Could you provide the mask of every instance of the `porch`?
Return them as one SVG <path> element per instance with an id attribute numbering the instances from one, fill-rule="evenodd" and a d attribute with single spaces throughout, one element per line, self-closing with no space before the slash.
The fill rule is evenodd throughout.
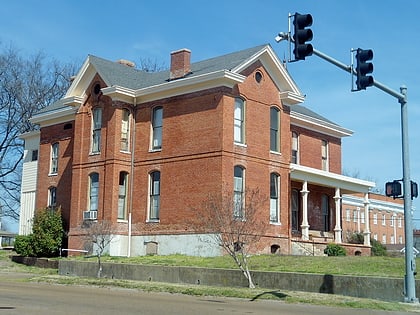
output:
<path id="1" fill-rule="evenodd" d="M 291 196 L 291 222 L 292 236 L 295 241 L 311 244 L 320 244 L 321 247 L 328 243 L 335 242 L 333 243 L 343 244 L 342 215 L 342 208 L 341 204 L 342 194 L 364 193 L 364 198 L 365 228 L 363 232 L 364 238 L 364 246 L 370 246 L 369 209 L 369 190 L 373 187 L 375 187 L 375 183 L 300 165 L 296 164 L 291 164 L 290 169 L 290 176 L 292 185 Z"/>

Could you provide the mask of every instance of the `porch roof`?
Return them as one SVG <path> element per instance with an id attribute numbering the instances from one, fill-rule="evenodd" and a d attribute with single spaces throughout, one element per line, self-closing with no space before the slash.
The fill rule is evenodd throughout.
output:
<path id="1" fill-rule="evenodd" d="M 291 180 L 299 181 L 300 182 L 307 181 L 308 183 L 320 186 L 335 188 L 340 188 L 341 193 L 368 193 L 370 189 L 376 186 L 374 182 L 363 180 L 329 172 L 309 167 L 296 164 L 290 164 L 290 174 Z"/>

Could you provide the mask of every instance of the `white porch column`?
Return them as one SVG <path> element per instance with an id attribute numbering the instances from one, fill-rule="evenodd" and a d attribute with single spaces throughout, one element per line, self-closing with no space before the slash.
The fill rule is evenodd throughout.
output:
<path id="1" fill-rule="evenodd" d="M 305 240 L 309 240 L 309 233 L 308 214 L 308 196 L 309 192 L 307 188 L 308 183 L 306 182 L 308 181 L 304 181 L 301 192 L 302 196 L 302 209 L 303 215 L 301 227 L 302 235 L 302 239 Z"/>
<path id="2" fill-rule="evenodd" d="M 337 187 L 335 190 L 335 196 L 333 197 L 335 201 L 335 206 L 336 224 L 334 229 L 335 235 L 335 243 L 342 243 L 342 237 L 341 218 L 341 199 L 340 188 Z"/>
<path id="3" fill-rule="evenodd" d="M 369 194 L 367 193 L 365 193 L 364 203 L 365 219 L 365 228 L 363 233 L 364 237 L 364 245 L 369 246 L 371 245 L 370 241 L 370 237 L 371 233 L 370 230 L 369 211 L 369 203 L 370 205 L 369 198 Z"/>

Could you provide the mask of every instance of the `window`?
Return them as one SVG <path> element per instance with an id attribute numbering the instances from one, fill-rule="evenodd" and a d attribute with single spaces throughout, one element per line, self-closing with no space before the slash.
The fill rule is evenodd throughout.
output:
<path id="1" fill-rule="evenodd" d="M 279 146 L 280 142 L 280 113 L 278 109 L 274 107 L 271 107 L 270 110 L 270 150 L 275 152 L 279 152 L 280 150 Z"/>
<path id="2" fill-rule="evenodd" d="M 350 213 L 350 209 L 346 209 L 346 221 L 349 222 L 351 221 L 350 217 L 351 217 Z"/>
<path id="3" fill-rule="evenodd" d="M 390 226 L 393 227 L 395 226 L 395 215 L 392 215 L 391 217 Z"/>
<path id="4" fill-rule="evenodd" d="M 362 210 L 362 212 L 360 212 L 361 219 L 361 223 L 364 224 L 365 224 L 365 214 Z"/>
<path id="5" fill-rule="evenodd" d="M 120 149 L 123 151 L 129 151 L 129 146 L 130 126 L 130 111 L 126 109 L 122 109 L 121 129 L 121 145 Z"/>
<path id="6" fill-rule="evenodd" d="M 101 149 L 101 138 L 102 118 L 102 109 L 100 108 L 95 108 L 93 111 L 93 116 L 92 121 L 93 119 L 92 126 L 92 147 L 91 149 L 92 153 L 99 153 Z"/>
<path id="7" fill-rule="evenodd" d="M 402 228 L 402 218 L 400 215 L 398 218 L 398 227 L 401 228 Z"/>
<path id="8" fill-rule="evenodd" d="M 52 210 L 54 210 L 56 208 L 57 204 L 56 194 L 57 190 L 56 187 L 50 187 L 48 193 L 48 207 Z"/>
<path id="9" fill-rule="evenodd" d="M 386 244 L 387 240 L 386 234 L 383 234 L 382 239 L 382 244 Z"/>
<path id="10" fill-rule="evenodd" d="M 374 240 L 378 241 L 378 237 L 377 233 L 374 233 L 373 238 Z"/>
<path id="11" fill-rule="evenodd" d="M 299 140 L 298 135 L 296 132 L 292 132 L 292 146 L 291 163 L 298 164 L 299 162 Z"/>
<path id="12" fill-rule="evenodd" d="M 51 161 L 50 170 L 50 174 L 57 174 L 58 170 L 58 159 L 59 147 L 59 143 L 53 143 L 51 147 Z"/>
<path id="13" fill-rule="evenodd" d="M 382 216 L 382 225 L 385 226 L 386 224 L 386 216 L 384 213 Z"/>
<path id="14" fill-rule="evenodd" d="M 118 206 L 118 219 L 126 220 L 127 218 L 127 198 L 128 178 L 128 173 L 124 172 L 120 172 L 119 179 L 119 185 Z"/>
<path id="15" fill-rule="evenodd" d="M 163 108 L 161 107 L 157 107 L 153 109 L 152 118 L 152 150 L 160 150 L 162 147 L 162 136 L 163 116 Z"/>
<path id="16" fill-rule="evenodd" d="M 279 221 L 279 190 L 280 192 L 279 185 L 279 179 L 280 179 L 279 175 L 275 174 L 276 173 L 271 173 L 270 176 L 270 222 L 274 223 L 278 223 Z"/>
<path id="17" fill-rule="evenodd" d="M 244 170 L 243 168 L 239 166 L 235 166 L 234 169 L 234 212 L 233 214 L 235 219 L 244 219 L 243 205 L 244 189 Z"/>
<path id="18" fill-rule="evenodd" d="M 327 171 L 329 171 L 329 166 L 328 149 L 328 143 L 326 140 L 322 140 L 321 154 L 322 162 L 322 170 Z"/>
<path id="19" fill-rule="evenodd" d="M 392 234 L 390 238 L 390 242 L 391 244 L 395 244 L 395 238 L 393 234 Z"/>
<path id="20" fill-rule="evenodd" d="M 150 174 L 150 188 L 149 215 L 149 220 L 155 221 L 159 220 L 160 204 L 160 173 L 159 171 L 155 171 Z"/>
<path id="21" fill-rule="evenodd" d="M 244 100 L 240 98 L 235 98 L 234 119 L 234 142 L 244 144 L 245 142 L 244 136 L 245 134 L 245 118 L 244 120 L 245 114 L 244 116 L 245 105 Z"/>
<path id="22" fill-rule="evenodd" d="M 398 239 L 399 244 L 403 244 L 403 237 L 401 236 L 399 236 Z"/>
<path id="23" fill-rule="evenodd" d="M 31 159 L 31 161 L 37 161 L 38 159 L 38 150 L 32 150 Z"/>
<path id="24" fill-rule="evenodd" d="M 330 231 L 330 209 L 329 196 L 325 194 L 322 195 L 321 205 L 323 222 L 323 231 Z"/>
<path id="25" fill-rule="evenodd" d="M 377 213 L 374 213 L 373 216 L 373 224 L 376 225 L 377 225 L 378 217 Z"/>
<path id="26" fill-rule="evenodd" d="M 88 210 L 91 211 L 96 211 L 98 210 L 98 206 L 99 200 L 98 201 L 99 193 L 99 174 L 97 173 L 91 173 L 89 177 L 89 201 Z"/>
<path id="27" fill-rule="evenodd" d="M 353 210 L 353 222 L 356 223 L 358 222 L 358 211 L 357 210 Z"/>

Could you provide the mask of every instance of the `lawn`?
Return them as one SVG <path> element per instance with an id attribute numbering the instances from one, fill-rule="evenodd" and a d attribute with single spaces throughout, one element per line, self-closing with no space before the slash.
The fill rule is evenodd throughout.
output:
<path id="1" fill-rule="evenodd" d="M 249 258 L 250 270 L 281 272 L 288 272 L 311 273 L 341 275 L 355 275 L 368 276 L 391 277 L 403 277 L 405 273 L 405 265 L 403 257 L 388 257 L 374 256 L 370 257 L 356 256 L 332 257 L 292 256 L 268 255 L 256 255 Z M 128 263 L 150 265 L 181 266 L 190 266 L 208 268 L 223 268 L 236 269 L 234 262 L 229 256 L 217 257 L 196 257 L 180 255 L 171 255 L 167 256 L 142 256 L 126 258 L 124 257 L 104 257 L 103 262 Z M 97 258 L 79 258 L 80 259 L 93 261 Z"/>

